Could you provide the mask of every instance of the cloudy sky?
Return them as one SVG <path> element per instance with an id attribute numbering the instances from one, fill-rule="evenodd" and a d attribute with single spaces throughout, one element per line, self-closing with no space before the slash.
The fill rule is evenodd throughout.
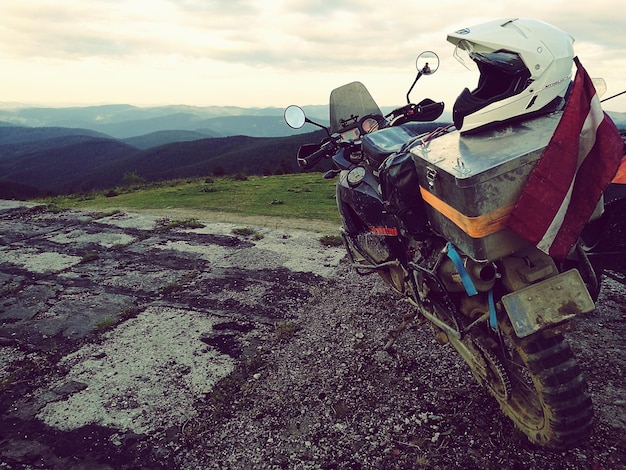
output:
<path id="1" fill-rule="evenodd" d="M 592 77 L 604 77 L 608 86 L 606 97 L 626 89 L 626 10 L 622 0 L 568 1 L 552 0 L 504 0 L 496 1 L 438 0 L 264 0 L 0 0 L 0 103 L 25 103 L 51 105 L 126 103 L 137 105 L 184 104 L 196 106 L 227 105 L 250 107 L 326 104 L 330 89 L 353 80 L 363 81 L 380 105 L 401 104 L 414 77 L 415 56 L 422 50 L 434 50 L 442 60 L 439 72 L 420 81 L 413 96 L 414 101 L 426 97 L 446 101 L 449 110 L 463 87 L 473 88 L 478 78 L 452 59 L 453 46 L 446 42 L 447 33 L 493 19 L 508 17 L 531 17 L 551 23 L 576 37 L 575 51 Z M 626 95 L 606 102 L 605 109 L 626 112 Z"/>

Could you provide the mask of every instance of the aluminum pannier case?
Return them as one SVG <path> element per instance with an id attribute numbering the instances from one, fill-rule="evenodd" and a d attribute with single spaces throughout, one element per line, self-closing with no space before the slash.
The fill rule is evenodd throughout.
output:
<path id="1" fill-rule="evenodd" d="M 552 136 L 561 117 L 561 112 L 465 136 L 455 131 L 413 148 L 411 152 L 419 174 L 420 193 L 425 201 L 431 227 L 475 260 L 493 260 L 509 255 L 528 244 L 506 227 L 507 219 L 519 197 L 525 182 Z"/>

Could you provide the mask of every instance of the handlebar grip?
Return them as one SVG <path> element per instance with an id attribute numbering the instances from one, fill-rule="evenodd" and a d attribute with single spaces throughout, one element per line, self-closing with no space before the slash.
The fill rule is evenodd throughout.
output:
<path id="1" fill-rule="evenodd" d="M 297 163 L 300 169 L 306 169 L 311 168 L 320 162 L 324 158 L 328 156 L 328 150 L 326 146 L 312 145 L 311 144 L 302 146 L 299 150 L 297 158 Z"/>
<path id="2" fill-rule="evenodd" d="M 326 155 L 325 149 L 321 149 L 314 152 L 306 157 L 302 157 L 298 156 L 297 161 L 299 167 L 303 169 L 307 169 L 313 167 L 323 159 Z"/>
<path id="3" fill-rule="evenodd" d="M 430 122 L 435 120 L 440 117 L 444 109 L 444 102 L 435 102 L 430 99 L 425 99 L 417 104 L 410 104 L 398 109 L 392 113 L 395 116 L 392 121 L 392 125 L 400 125 L 411 121 L 422 122 Z"/>

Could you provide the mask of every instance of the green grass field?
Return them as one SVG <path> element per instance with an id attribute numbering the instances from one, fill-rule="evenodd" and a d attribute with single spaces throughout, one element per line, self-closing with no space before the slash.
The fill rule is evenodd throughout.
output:
<path id="1" fill-rule="evenodd" d="M 114 193 L 101 192 L 88 195 L 71 195 L 52 198 L 44 202 L 64 208 L 91 209 L 104 211 L 122 208 L 126 210 L 150 210 L 177 209 L 238 214 L 242 216 L 306 219 L 340 224 L 335 198 L 335 180 L 325 180 L 320 173 L 303 173 L 275 176 L 251 176 L 243 181 L 227 177 L 170 182 L 131 188 L 117 188 Z"/>

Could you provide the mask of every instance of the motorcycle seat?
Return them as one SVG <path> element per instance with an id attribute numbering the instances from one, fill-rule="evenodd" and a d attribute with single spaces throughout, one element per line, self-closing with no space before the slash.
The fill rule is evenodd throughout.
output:
<path id="1" fill-rule="evenodd" d="M 362 137 L 362 152 L 372 161 L 379 165 L 390 155 L 401 150 L 402 146 L 409 140 L 421 134 L 418 123 L 407 123 L 400 126 L 386 128 L 372 133 L 367 134 Z"/>

